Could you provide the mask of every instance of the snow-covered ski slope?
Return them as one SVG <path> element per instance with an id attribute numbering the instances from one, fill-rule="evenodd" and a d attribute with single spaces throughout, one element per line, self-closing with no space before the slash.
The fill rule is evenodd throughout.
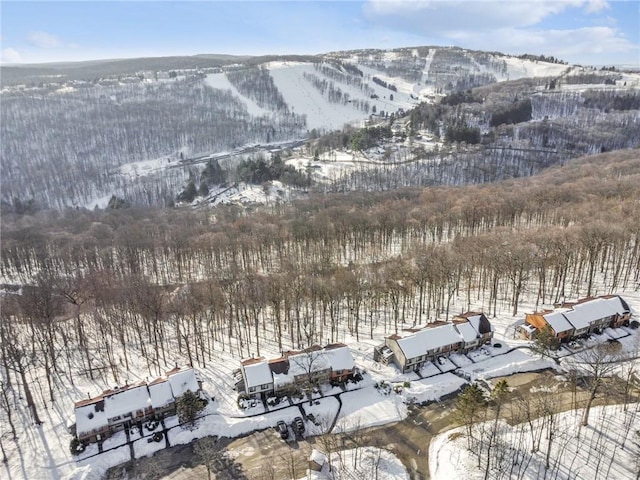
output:
<path id="1" fill-rule="evenodd" d="M 308 61 L 270 61 L 259 66 L 268 70 L 278 91 L 282 94 L 290 112 L 306 116 L 308 129 L 330 130 L 342 128 L 346 124 L 362 124 L 371 114 L 394 113 L 401 109 L 406 110 L 423 101 L 428 101 L 465 78 L 477 83 L 512 80 L 527 77 L 558 76 L 568 71 L 568 65 L 533 61 L 491 53 L 469 51 L 455 48 L 425 47 L 420 49 L 404 49 L 396 51 L 365 50 L 354 52 L 339 52 L 316 57 Z M 212 88 L 231 91 L 234 96 L 244 103 L 250 116 L 261 116 L 273 113 L 242 93 L 231 83 L 224 72 L 207 75 L 206 84 Z M 330 90 L 343 96 L 338 100 L 331 96 Z M 324 92 L 313 83 L 325 82 Z"/>

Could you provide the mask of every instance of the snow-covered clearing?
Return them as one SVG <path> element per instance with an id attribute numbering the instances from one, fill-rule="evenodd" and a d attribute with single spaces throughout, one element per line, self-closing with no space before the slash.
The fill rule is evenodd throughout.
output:
<path id="1" fill-rule="evenodd" d="M 541 359 L 529 353 L 522 350 L 514 350 L 502 355 L 484 359 L 472 364 L 467 365 L 460 368 L 460 372 L 467 378 L 471 380 L 492 378 L 520 373 L 540 370 L 554 367 L 554 362 L 547 359 Z"/>
<path id="2" fill-rule="evenodd" d="M 240 99 L 244 104 L 249 114 L 255 116 L 269 115 L 271 112 L 262 108 L 252 99 L 242 95 L 232 83 L 228 79 L 225 73 L 208 74 L 205 79 L 205 84 L 211 88 L 223 90 L 230 90 L 234 96 Z"/>
<path id="3" fill-rule="evenodd" d="M 504 60 L 507 65 L 507 72 L 505 76 L 502 80 L 514 80 L 525 77 L 534 77 L 557 76 L 562 74 L 571 68 L 567 65 L 543 62 L 536 62 L 529 60 L 525 60 L 514 57 L 505 57 Z"/>
<path id="4" fill-rule="evenodd" d="M 362 121 L 368 117 L 368 113 L 356 110 L 350 105 L 332 104 L 304 78 L 304 73 L 315 74 L 313 64 L 289 62 L 271 62 L 269 66 L 269 70 L 276 86 L 283 96 L 285 101 L 292 112 L 306 115 L 307 129 L 341 129 L 345 124 L 357 121 Z"/>
<path id="5" fill-rule="evenodd" d="M 289 201 L 295 196 L 295 192 L 278 181 L 273 181 L 262 185 L 255 185 L 243 183 L 232 184 L 233 186 L 212 188 L 206 198 L 200 197 L 193 201 L 193 205 L 205 204 L 213 206 L 236 204 L 246 205 L 253 204 L 266 204 L 266 205 Z"/>
<path id="6" fill-rule="evenodd" d="M 453 393 L 461 389 L 467 382 L 463 379 L 451 373 L 447 373 L 437 376 L 410 382 L 408 387 L 402 387 L 401 394 L 406 403 L 418 403 L 436 401 L 443 397 Z"/>
<path id="7" fill-rule="evenodd" d="M 342 404 L 342 408 L 336 426 L 335 431 L 344 432 L 356 430 L 366 427 L 380 425 L 402 420 L 407 417 L 407 408 L 400 397 L 392 393 L 387 394 L 380 392 L 374 387 L 368 387 L 362 390 L 346 393 L 341 396 Z"/>
<path id="8" fill-rule="evenodd" d="M 343 480 L 366 479 L 389 480 L 408 480 L 409 476 L 406 470 L 398 458 L 386 450 L 373 447 L 363 447 L 365 448 L 345 450 L 333 453 L 320 471 L 309 470 L 306 476 L 299 480 Z M 314 452 L 321 459 L 325 455 L 318 455 Z"/>
<path id="9" fill-rule="evenodd" d="M 548 431 L 543 427 L 541 449 L 532 455 L 530 443 L 521 439 L 522 425 L 511 426 L 500 422 L 498 444 L 503 443 L 517 449 L 518 464 L 511 463 L 503 465 L 504 471 L 492 470 L 490 478 L 516 478 L 530 480 L 546 478 L 567 479 L 635 479 L 639 468 L 640 445 L 634 437 L 636 431 L 640 430 L 639 404 L 633 404 L 625 411 L 622 406 L 595 407 L 591 411 L 590 426 L 580 428 L 581 411 L 571 411 L 556 415 L 553 439 L 550 455 L 550 470 L 545 469 L 546 441 Z M 478 468 L 477 459 L 468 452 L 464 428 L 460 428 L 443 433 L 432 440 L 429 450 L 430 460 L 430 474 L 432 480 L 449 480 L 453 478 L 463 478 L 471 480 L 484 478 L 484 468 Z M 514 455 L 510 452 L 509 460 Z"/>
<path id="10" fill-rule="evenodd" d="M 121 165 L 119 169 L 119 174 L 132 178 L 151 175 L 162 171 L 171 166 L 179 165 L 179 159 L 166 156 L 164 156 L 159 158 L 140 161 Z"/>

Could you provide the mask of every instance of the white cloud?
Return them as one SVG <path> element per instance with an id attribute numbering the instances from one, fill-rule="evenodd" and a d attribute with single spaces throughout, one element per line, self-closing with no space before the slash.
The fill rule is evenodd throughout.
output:
<path id="1" fill-rule="evenodd" d="M 372 19 L 394 24 L 398 26 L 404 24 L 409 28 L 420 30 L 424 33 L 436 34 L 452 30 L 470 29 L 479 30 L 493 30 L 497 28 L 505 28 L 528 27 L 540 24 L 545 19 L 561 13 L 569 9 L 583 9 L 587 13 L 596 13 L 611 7 L 606 0 L 370 0 L 365 6 L 365 13 Z"/>
<path id="2" fill-rule="evenodd" d="M 591 0 L 588 4 L 585 10 L 589 13 L 597 13 L 610 8 L 609 2 L 606 0 Z"/>
<path id="3" fill-rule="evenodd" d="M 460 32 L 452 34 L 451 38 L 461 45 L 480 50 L 495 50 L 507 53 L 542 53 L 575 63 L 586 64 L 601 64 L 605 63 L 614 64 L 618 58 L 628 58 L 639 55 L 639 47 L 622 36 L 615 28 L 607 27 L 587 27 L 585 28 L 561 30 L 503 29 L 489 33 L 485 32 Z"/>
<path id="4" fill-rule="evenodd" d="M 596 64 L 608 63 L 614 58 L 637 58 L 639 46 L 623 34 L 602 12 L 610 7 L 607 0 L 398 0 L 369 0 L 363 11 L 372 23 L 392 31 L 410 32 L 426 43 L 453 45 L 479 50 L 500 51 L 507 53 L 535 53 L 555 56 L 573 63 Z M 547 23 L 557 17 L 565 21 L 570 18 L 582 18 L 598 14 L 599 25 L 584 27 L 584 22 L 576 21 L 559 28 L 562 22 Z"/>
<path id="5" fill-rule="evenodd" d="M 21 55 L 14 49 L 9 47 L 10 48 L 5 48 L 1 50 L 1 55 L 0 62 L 4 64 L 7 63 L 21 63 L 22 61 Z"/>
<path id="6" fill-rule="evenodd" d="M 570 8 L 584 8 L 589 12 L 596 12 L 608 7 L 606 0 L 474 0 L 369 0 L 365 7 L 365 12 L 371 18 L 385 21 L 401 20 L 414 27 L 419 26 L 426 32 L 436 33 L 453 29 L 488 29 L 531 26 L 538 24 L 546 18 L 560 13 Z"/>
<path id="7" fill-rule="evenodd" d="M 28 42 L 32 45 L 41 48 L 53 48 L 62 45 L 58 37 L 49 33 L 42 31 L 30 31 L 27 37 Z"/>

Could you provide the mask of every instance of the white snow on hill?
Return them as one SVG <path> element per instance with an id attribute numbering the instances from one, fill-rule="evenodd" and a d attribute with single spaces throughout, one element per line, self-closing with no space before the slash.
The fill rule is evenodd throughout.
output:
<path id="1" fill-rule="evenodd" d="M 536 62 L 529 60 L 525 60 L 514 57 L 503 57 L 507 65 L 507 74 L 501 77 L 497 75 L 498 80 L 514 80 L 527 77 L 534 77 L 557 76 L 562 74 L 570 68 L 566 65 L 553 63 L 541 62 Z"/>
<path id="2" fill-rule="evenodd" d="M 353 85 L 343 83 L 334 78 L 328 78 L 310 62 L 276 61 L 265 64 L 278 90 L 293 113 L 307 116 L 307 129 L 340 129 L 346 124 L 360 124 L 369 117 L 375 107 L 376 112 L 395 112 L 401 108 L 406 110 L 418 104 L 420 100 L 432 98 L 436 91 L 434 86 L 428 84 L 430 67 L 438 49 L 432 47 L 426 56 L 421 81 L 416 83 L 408 81 L 397 76 L 392 76 L 371 66 L 360 63 L 357 55 L 338 57 L 358 68 L 364 75 L 362 79 L 368 90 L 364 91 Z M 495 57 L 496 62 L 505 61 L 506 71 L 498 71 L 480 63 L 469 52 L 467 56 L 471 64 L 463 68 L 474 74 L 492 74 L 500 81 L 513 80 L 525 77 L 558 76 L 573 68 L 566 65 L 519 59 L 514 57 Z M 254 116 L 268 115 L 272 112 L 257 105 L 255 101 L 241 94 L 223 73 L 207 75 L 205 83 L 212 88 L 231 91 L 233 95 L 243 102 L 249 113 Z M 333 86 L 348 95 L 350 99 L 369 103 L 369 110 L 361 109 L 354 103 L 336 103 L 330 102 L 326 93 L 322 94 L 305 75 L 313 75 L 322 80 L 333 82 Z M 384 52 L 379 61 L 388 66 L 400 58 L 398 52 Z M 372 81 L 373 76 L 395 87 L 398 91 L 393 91 Z M 329 63 L 321 63 L 322 67 L 337 68 Z M 455 70 L 455 65 L 450 67 Z"/>
<path id="3" fill-rule="evenodd" d="M 307 118 L 307 129 L 317 128 L 336 129 L 342 128 L 345 124 L 363 119 L 363 113 L 355 111 L 350 105 L 332 104 L 304 78 L 304 73 L 314 73 L 313 65 L 305 63 L 279 62 L 273 62 L 268 65 L 270 73 L 276 86 L 283 96 L 291 111 L 298 114 L 305 114 Z"/>
<path id="4" fill-rule="evenodd" d="M 230 90 L 234 96 L 240 99 L 245 105 L 249 114 L 255 116 L 269 115 L 271 112 L 260 107 L 254 100 L 247 97 L 240 93 L 237 89 L 228 79 L 225 73 L 208 74 L 205 80 L 205 84 L 214 89 L 226 90 Z"/>

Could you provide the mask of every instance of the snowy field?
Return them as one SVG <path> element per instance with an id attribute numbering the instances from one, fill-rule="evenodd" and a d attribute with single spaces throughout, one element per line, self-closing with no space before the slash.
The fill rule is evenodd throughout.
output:
<path id="1" fill-rule="evenodd" d="M 591 410 L 590 426 L 580 428 L 581 411 L 558 414 L 553 429 L 555 436 L 550 453 L 550 469 L 546 469 L 546 440 L 548 431 L 541 426 L 541 448 L 533 455 L 529 444 L 521 440 L 523 425 L 518 425 L 511 427 L 504 423 L 500 424 L 498 441 L 514 446 L 520 446 L 517 456 L 521 466 L 513 462 L 504 465 L 504 471 L 491 471 L 491 478 L 516 478 L 526 480 L 534 480 L 548 478 L 586 480 L 601 479 L 634 480 L 640 468 L 640 445 L 633 432 L 640 430 L 640 405 L 634 403 L 626 412 L 619 406 L 596 407 Z M 478 460 L 469 454 L 463 427 L 444 433 L 433 439 L 429 447 L 431 480 L 447 480 L 458 478 L 472 480 L 485 478 L 483 469 L 478 468 Z"/>

